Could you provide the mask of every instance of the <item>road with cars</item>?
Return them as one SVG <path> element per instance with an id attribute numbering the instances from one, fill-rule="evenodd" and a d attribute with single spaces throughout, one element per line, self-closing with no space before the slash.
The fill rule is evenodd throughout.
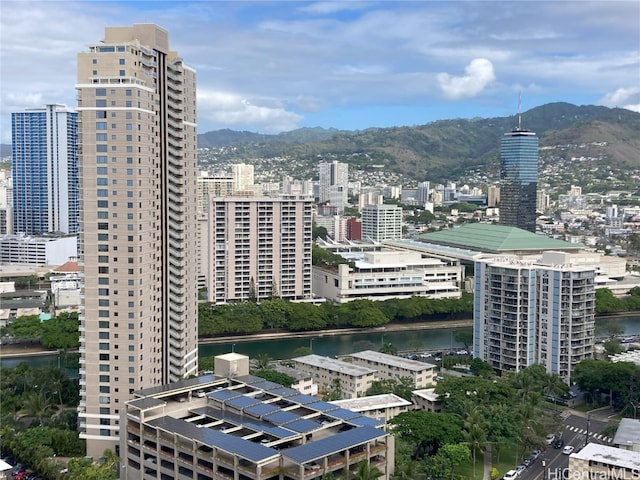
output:
<path id="1" fill-rule="evenodd" d="M 585 418 L 581 416 L 571 414 L 566 417 L 559 431 L 555 433 L 554 441 L 544 449 L 539 457 L 520 473 L 517 480 L 558 480 L 570 478 L 567 474 L 570 452 L 562 453 L 566 446 L 572 446 L 574 453 L 580 450 L 585 444 L 588 433 L 590 443 L 598 443 L 611 445 L 611 438 L 602 435 L 602 431 L 608 426 L 608 422 L 591 417 Z M 554 448 L 554 444 L 559 438 L 562 442 L 560 448 Z"/>

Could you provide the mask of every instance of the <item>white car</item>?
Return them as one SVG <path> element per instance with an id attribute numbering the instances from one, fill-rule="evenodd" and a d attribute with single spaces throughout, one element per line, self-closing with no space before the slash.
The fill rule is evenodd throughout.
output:
<path id="1" fill-rule="evenodd" d="M 555 439 L 555 435 L 553 434 L 549 434 L 545 437 L 545 441 L 547 445 L 551 445 L 554 441 Z"/>
<path id="2" fill-rule="evenodd" d="M 510 470 L 504 475 L 503 480 L 513 480 L 517 478 L 519 474 L 515 469 L 511 469 L 513 470 Z"/>
<path id="3" fill-rule="evenodd" d="M 563 454 L 567 455 L 571 454 L 574 450 L 574 446 L 570 445 L 568 445 L 564 447 L 562 451 Z"/>

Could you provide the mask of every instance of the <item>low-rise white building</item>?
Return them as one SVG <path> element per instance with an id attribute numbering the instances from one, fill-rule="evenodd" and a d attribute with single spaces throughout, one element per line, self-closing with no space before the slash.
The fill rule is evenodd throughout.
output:
<path id="1" fill-rule="evenodd" d="M 611 479 L 627 479 L 638 478 L 638 472 L 640 472 L 640 452 L 632 451 L 594 443 L 589 443 L 578 452 L 570 455 L 569 460 L 568 475 L 561 472 L 554 478 L 589 479 L 598 479 L 602 478 Z"/>
<path id="2" fill-rule="evenodd" d="M 291 385 L 291 388 L 298 390 L 300 393 L 313 396 L 318 395 L 318 385 L 314 382 L 312 374 L 307 372 L 282 365 L 276 364 L 273 368 L 278 372 L 286 375 L 294 379 L 294 381 Z"/>
<path id="3" fill-rule="evenodd" d="M 70 257 L 77 255 L 77 236 L 30 236 L 19 234 L 21 235 L 4 235 L 0 236 L 0 263 L 5 264 L 57 265 L 61 265 L 67 261 Z"/>
<path id="4" fill-rule="evenodd" d="M 463 278 L 463 268 L 457 260 L 450 260 L 428 257 L 417 252 L 387 250 L 383 251 L 357 252 L 341 253 L 353 265 L 341 264 L 335 269 L 329 269 L 319 266 L 314 266 L 312 287 L 314 295 L 323 297 L 338 303 L 344 303 L 358 299 L 383 300 L 394 298 L 408 298 L 414 296 L 426 296 L 432 298 L 459 298 L 461 294 L 460 286 Z"/>
<path id="5" fill-rule="evenodd" d="M 420 389 L 430 385 L 435 384 L 435 365 L 370 350 L 366 350 L 352 354 L 350 356 L 354 365 L 370 368 L 376 370 L 376 380 L 389 379 L 399 380 L 403 377 L 409 377 L 416 388 Z"/>
<path id="6" fill-rule="evenodd" d="M 613 441 L 614 446 L 622 449 L 640 452 L 640 420 L 633 418 L 622 418 L 616 432 Z"/>
<path id="7" fill-rule="evenodd" d="M 394 394 L 381 394 L 379 395 L 367 396 L 359 398 L 347 399 L 329 402 L 342 408 L 356 412 L 377 420 L 381 422 L 386 426 L 388 421 L 398 415 L 411 409 L 412 403 Z"/>
<path id="8" fill-rule="evenodd" d="M 306 356 L 298 357 L 293 359 L 295 368 L 312 374 L 314 380 L 318 385 L 321 392 L 329 392 L 336 387 L 338 381 L 341 392 L 342 399 L 362 397 L 371 386 L 375 378 L 376 370 L 335 359 L 312 354 Z"/>
<path id="9" fill-rule="evenodd" d="M 415 390 L 412 393 L 412 398 L 415 409 L 418 409 L 438 413 L 442 411 L 442 402 L 439 396 L 435 392 L 434 388 Z"/>

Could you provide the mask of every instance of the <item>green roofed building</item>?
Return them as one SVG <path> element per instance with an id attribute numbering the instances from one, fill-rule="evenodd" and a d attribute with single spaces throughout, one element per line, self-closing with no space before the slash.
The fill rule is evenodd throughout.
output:
<path id="1" fill-rule="evenodd" d="M 529 255 L 536 254 L 549 250 L 568 252 L 577 252 L 585 248 L 583 244 L 575 244 L 551 238 L 514 227 L 492 224 L 483 224 L 477 223 L 431 233 L 427 233 L 416 237 L 422 242 L 473 251 L 481 253 L 517 255 Z"/>

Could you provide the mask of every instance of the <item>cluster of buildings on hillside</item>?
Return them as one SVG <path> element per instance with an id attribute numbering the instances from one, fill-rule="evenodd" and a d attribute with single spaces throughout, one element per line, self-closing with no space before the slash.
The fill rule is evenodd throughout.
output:
<path id="1" fill-rule="evenodd" d="M 606 258 L 581 246 L 536 234 L 538 137 L 519 126 L 502 138 L 502 187 L 488 190 L 489 201 L 499 202 L 501 225 L 475 224 L 403 239 L 403 209 L 383 202 L 382 192 L 362 192 L 359 202 L 360 218 L 342 218 L 348 203 L 348 167 L 340 162 L 320 162 L 318 184 L 286 178 L 281 185 L 255 185 L 251 165 L 236 164 L 226 175 L 201 175 L 197 168 L 195 91 L 197 74 L 169 46 L 168 33 L 156 25 L 106 28 L 104 39 L 78 55 L 78 104 L 74 112 L 57 105 L 13 115 L 12 181 L 0 178 L 0 260 L 3 276 L 22 275 L 24 263 L 32 265 L 37 275 L 51 275 L 56 308 L 80 311 L 80 434 L 91 457 L 118 445 L 130 479 L 149 469 L 152 478 L 194 478 L 216 472 L 226 478 L 273 478 L 286 469 L 289 478 L 316 478 L 316 471 L 344 470 L 363 459 L 378 466 L 387 479 L 393 466 L 392 438 L 376 425 L 301 394 L 248 377 L 241 359 L 228 359 L 223 376 L 183 380 L 198 373 L 197 318 L 198 289 L 206 287 L 209 302 L 223 303 L 276 297 L 309 302 L 413 297 L 458 298 L 466 291 L 475 293 L 474 355 L 490 363 L 498 372 L 517 370 L 537 362 L 570 383 L 572 367 L 593 354 L 595 290 L 600 284 L 628 290 L 624 258 Z M 322 389 L 339 377 L 345 401 L 361 396 L 375 378 L 411 377 L 419 389 L 433 382 L 433 369 L 363 351 L 346 364 L 312 355 L 295 359 L 295 369 L 312 374 Z M 414 201 L 426 209 L 437 202 L 478 201 L 482 191 L 434 188 L 422 181 L 414 193 Z M 331 234 L 317 245 L 346 259 L 336 268 L 312 265 L 313 222 Z M 417 395 L 424 405 L 436 402 L 430 392 Z M 62 266 L 42 273 L 43 265 Z"/>

